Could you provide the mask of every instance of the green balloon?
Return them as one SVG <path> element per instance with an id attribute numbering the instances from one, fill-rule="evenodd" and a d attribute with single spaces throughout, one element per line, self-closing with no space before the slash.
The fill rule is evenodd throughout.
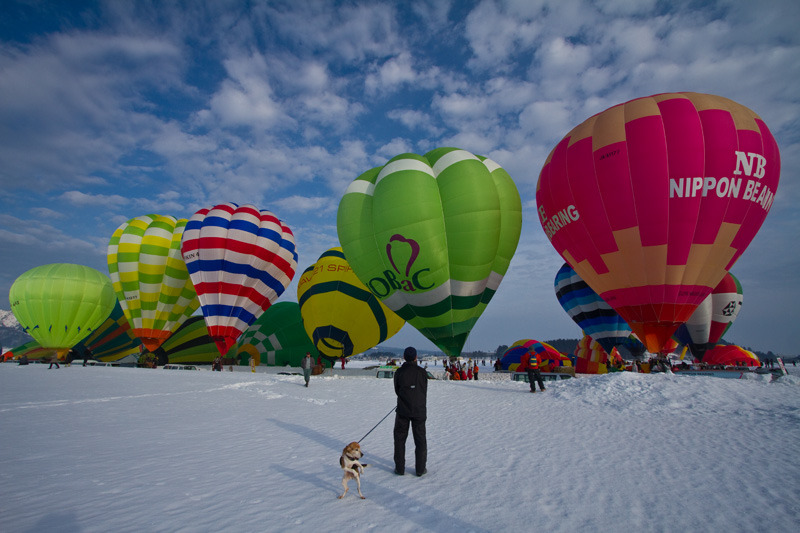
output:
<path id="1" fill-rule="evenodd" d="M 98 271 L 82 265 L 58 263 L 36 267 L 24 273 L 16 279 L 10 289 L 9 296 L 12 311 L 21 325 L 42 347 L 55 349 L 61 356 L 104 322 L 114 308 L 116 299 L 110 278 Z"/>
<path id="2" fill-rule="evenodd" d="M 247 365 L 251 356 L 255 358 L 258 364 L 273 366 L 299 366 L 306 352 L 310 352 L 315 359 L 320 354 L 304 328 L 299 304 L 294 302 L 280 302 L 274 304 L 260 315 L 256 320 L 241 336 L 237 344 L 230 352 L 228 356 L 237 358 L 240 365 Z"/>
<path id="3" fill-rule="evenodd" d="M 209 335 L 203 315 L 191 316 L 160 346 L 156 352 L 161 351 L 165 353 L 169 363 L 180 363 L 211 364 L 220 354 L 215 342 Z"/>
<path id="4" fill-rule="evenodd" d="M 492 160 L 455 148 L 438 148 L 424 155 L 402 154 L 391 159 L 385 166 L 369 170 L 352 182 L 339 204 L 337 224 L 339 239 L 347 260 L 360 280 L 388 307 L 411 324 L 447 354 L 453 356 L 460 354 L 469 333 L 496 291 L 513 257 L 521 232 L 521 201 L 515 185 L 509 174 Z"/>

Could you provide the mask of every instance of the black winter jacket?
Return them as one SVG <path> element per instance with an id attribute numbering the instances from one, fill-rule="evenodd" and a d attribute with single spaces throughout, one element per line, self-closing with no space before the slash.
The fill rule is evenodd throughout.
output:
<path id="1" fill-rule="evenodd" d="M 397 397 L 397 406 L 396 413 L 401 416 L 408 418 L 426 419 L 426 403 L 428 379 L 426 371 L 413 362 L 406 362 L 395 372 L 394 379 L 394 386 Z"/>

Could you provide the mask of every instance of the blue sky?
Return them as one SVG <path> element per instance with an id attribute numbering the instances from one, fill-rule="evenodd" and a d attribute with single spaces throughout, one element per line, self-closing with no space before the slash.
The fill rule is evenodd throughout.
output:
<path id="1" fill-rule="evenodd" d="M 793 0 L 731 1 L 566 0 L 367 2 L 286 1 L 131 2 L 4 2 L 0 31 L 0 290 L 4 295 L 18 275 L 35 265 L 74 261 L 107 272 L 105 253 L 109 238 L 120 222 L 149 212 L 187 218 L 199 208 L 221 202 L 251 203 L 277 213 L 296 233 L 300 273 L 325 250 L 336 245 L 336 208 L 348 184 L 359 174 L 402 152 L 423 153 L 437 146 L 456 146 L 493 158 L 513 176 L 523 201 L 523 231 L 515 258 L 497 294 L 474 329 L 465 350 L 492 350 L 520 339 L 578 338 L 581 331 L 558 305 L 552 283 L 562 261 L 547 240 L 535 215 L 535 186 L 548 151 L 575 125 L 608 107 L 641 96 L 670 91 L 694 91 L 723 95 L 750 107 L 764 118 L 781 147 L 782 174 L 774 205 L 758 236 L 731 271 L 743 282 L 743 309 L 725 340 L 775 353 L 799 353 L 793 332 L 800 314 L 800 261 L 797 170 L 800 165 L 800 4 Z M 433 345 L 408 325 L 386 344 L 433 349 Z M 280 301 L 296 301 L 297 276 Z"/>

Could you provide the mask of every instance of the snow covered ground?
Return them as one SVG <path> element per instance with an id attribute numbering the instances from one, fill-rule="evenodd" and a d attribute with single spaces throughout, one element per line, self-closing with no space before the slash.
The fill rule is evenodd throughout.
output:
<path id="1" fill-rule="evenodd" d="M 393 414 L 362 441 L 369 466 L 361 482 L 366 501 L 358 498 L 354 486 L 343 500 L 338 456 L 346 443 L 360 439 L 396 405 L 391 381 L 357 369 L 354 361 L 346 374 L 313 377 L 310 388 L 303 387 L 301 375 L 277 375 L 278 368 L 220 373 L 75 366 L 51 370 L 45 365 L 0 364 L 0 529 L 5 532 L 220 532 L 306 531 L 477 532 L 497 531 L 632 532 L 665 531 L 796 532 L 800 526 L 800 382 L 794 374 L 769 383 L 769 375 L 746 380 L 621 373 L 551 382 L 545 394 L 529 394 L 527 385 L 485 371 L 478 382 L 430 381 L 428 400 L 429 473 L 423 477 L 393 474 L 392 437 Z M 409 435 L 407 469 L 413 471 L 413 441 Z"/>

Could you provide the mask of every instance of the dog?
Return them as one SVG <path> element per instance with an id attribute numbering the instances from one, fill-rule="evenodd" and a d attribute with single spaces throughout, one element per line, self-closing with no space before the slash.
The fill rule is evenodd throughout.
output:
<path id="1" fill-rule="evenodd" d="M 343 475 L 342 484 L 344 488 L 344 493 L 337 498 L 342 499 L 348 491 L 348 484 L 350 479 L 355 479 L 357 483 L 357 487 L 358 493 L 361 499 L 365 499 L 360 487 L 360 478 L 368 464 L 363 464 L 358 460 L 364 455 L 358 442 L 350 442 L 343 450 L 339 460 L 340 465 L 343 471 Z"/>

